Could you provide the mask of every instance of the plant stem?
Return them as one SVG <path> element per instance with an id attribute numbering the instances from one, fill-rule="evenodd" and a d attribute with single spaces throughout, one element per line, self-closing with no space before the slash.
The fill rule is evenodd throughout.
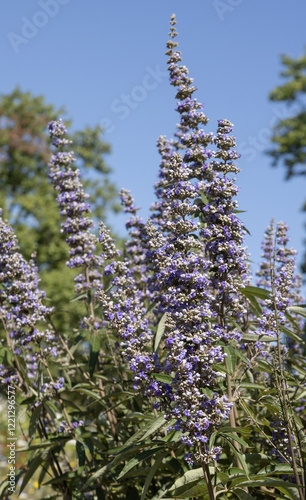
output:
<path id="1" fill-rule="evenodd" d="M 215 495 L 211 480 L 210 474 L 209 472 L 209 468 L 208 464 L 201 460 L 201 463 L 203 471 L 205 481 L 207 485 L 209 497 L 209 500 L 215 500 Z"/>

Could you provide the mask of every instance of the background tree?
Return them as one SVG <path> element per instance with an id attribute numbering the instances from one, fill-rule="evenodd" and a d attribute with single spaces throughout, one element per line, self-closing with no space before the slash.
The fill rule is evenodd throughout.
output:
<path id="1" fill-rule="evenodd" d="M 280 74 L 287 82 L 274 88 L 269 95 L 270 101 L 281 101 L 287 104 L 289 109 L 292 111 L 287 118 L 279 119 L 273 130 L 273 134 L 271 140 L 273 147 L 267 152 L 273 159 L 273 167 L 282 164 L 286 169 L 286 179 L 296 176 L 306 176 L 306 53 L 295 60 L 285 55 L 281 56 L 281 61 L 284 68 Z M 302 266 L 302 272 L 306 274 L 306 253 Z M 306 202 L 302 208 L 306 212 Z"/>
<path id="2" fill-rule="evenodd" d="M 64 109 L 55 109 L 53 105 L 47 104 L 43 96 L 34 96 L 17 88 L 11 93 L 0 97 L 0 174 L 1 178 L 0 191 L 0 206 L 3 210 L 3 214 L 15 227 L 23 255 L 28 258 L 35 252 L 43 287 L 58 308 L 73 296 L 74 291 L 71 285 L 74 273 L 66 267 L 65 263 L 69 258 L 64 236 L 59 233 L 60 216 L 52 187 L 46 175 L 47 164 L 50 159 L 50 141 L 47 129 L 48 122 L 66 114 Z M 109 181 L 110 168 L 106 165 L 105 157 L 110 151 L 110 145 L 102 139 L 102 130 L 99 125 L 93 128 L 89 127 L 72 134 L 77 158 L 77 166 L 81 171 L 87 191 L 91 196 L 90 200 L 94 217 L 105 220 L 108 211 L 119 211 L 119 204 L 116 198 L 116 187 Z M 70 315 L 65 315 L 67 322 Z"/>

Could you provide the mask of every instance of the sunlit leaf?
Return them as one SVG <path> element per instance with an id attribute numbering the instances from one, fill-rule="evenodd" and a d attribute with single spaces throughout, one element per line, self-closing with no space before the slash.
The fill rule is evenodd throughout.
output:
<path id="1" fill-rule="evenodd" d="M 157 353 L 158 351 L 161 340 L 164 333 L 167 317 L 167 313 L 164 313 L 158 324 L 157 330 L 154 341 L 154 352 Z"/>
<path id="2" fill-rule="evenodd" d="M 254 296 L 259 298 L 263 300 L 264 300 L 270 297 L 270 292 L 262 288 L 253 286 L 247 286 L 245 287 L 240 289 L 240 292 L 247 297 L 250 296 Z"/>

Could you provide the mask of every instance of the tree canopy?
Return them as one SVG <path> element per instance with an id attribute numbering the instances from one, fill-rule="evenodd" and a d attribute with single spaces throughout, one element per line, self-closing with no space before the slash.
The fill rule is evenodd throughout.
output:
<path id="1" fill-rule="evenodd" d="M 286 178 L 288 179 L 293 176 L 306 174 L 306 73 L 306 53 L 296 59 L 283 55 L 281 59 L 284 69 L 281 73 L 281 77 L 287 79 L 285 83 L 274 88 L 269 95 L 270 100 L 285 102 L 292 111 L 288 118 L 279 119 L 273 130 L 273 134 L 271 139 L 273 146 L 268 152 L 273 159 L 273 165 L 283 164 L 286 169 Z"/>
<path id="2" fill-rule="evenodd" d="M 282 165 L 286 168 L 286 178 L 287 180 L 295 176 L 301 176 L 306 175 L 306 53 L 295 59 L 282 55 L 281 60 L 284 68 L 280 76 L 286 79 L 285 83 L 274 88 L 269 95 L 271 101 L 281 101 L 287 104 L 289 112 L 288 118 L 279 119 L 273 129 L 273 134 L 271 140 L 273 147 L 267 152 L 273 159 L 273 166 Z M 302 273 L 306 273 L 306 253 L 301 267 Z M 306 201 L 302 209 L 306 212 Z"/>

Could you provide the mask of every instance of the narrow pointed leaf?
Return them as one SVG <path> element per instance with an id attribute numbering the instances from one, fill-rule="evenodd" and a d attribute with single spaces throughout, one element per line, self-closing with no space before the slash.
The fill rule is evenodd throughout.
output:
<path id="1" fill-rule="evenodd" d="M 249 473 L 247 465 L 244 457 L 236 448 L 229 439 L 225 438 L 230 447 L 240 463 L 243 470 L 246 476 L 249 477 Z"/>
<path id="2" fill-rule="evenodd" d="M 243 295 L 248 296 L 248 295 L 257 297 L 263 300 L 267 299 L 270 296 L 270 292 L 266 290 L 259 287 L 251 286 L 247 286 L 245 287 L 240 289 L 240 291 Z"/>
<path id="3" fill-rule="evenodd" d="M 157 353 L 158 351 L 161 340 L 164 333 L 167 317 L 167 313 L 164 313 L 160 321 L 159 322 L 157 330 L 155 337 L 154 344 L 154 352 Z"/>
<path id="4" fill-rule="evenodd" d="M 233 491 L 233 492 L 239 499 L 240 500 L 255 500 L 254 497 L 244 490 L 240 488 L 235 488 Z"/>
<path id="5" fill-rule="evenodd" d="M 154 463 L 151 467 L 149 472 L 146 478 L 145 484 L 144 484 L 140 500 L 144 500 L 146 499 L 146 495 L 151 482 L 155 474 L 163 459 L 168 453 L 168 452 L 164 453 L 161 453 L 156 456 L 156 459 Z"/>
<path id="6" fill-rule="evenodd" d="M 235 443 L 235 441 L 244 446 L 248 448 L 250 447 L 248 443 L 241 438 L 236 435 L 236 434 L 229 432 L 225 433 L 220 433 L 221 436 L 227 439 L 232 439 Z"/>
<path id="7" fill-rule="evenodd" d="M 292 312 L 304 316 L 302 317 L 306 317 L 306 308 L 299 306 L 290 306 L 289 305 L 288 310 Z"/>
<path id="8" fill-rule="evenodd" d="M 41 413 L 41 406 L 36 406 L 38 407 L 35 407 L 31 415 L 29 426 L 29 441 L 31 442 L 35 436 L 37 429 L 38 425 L 38 421 Z"/>
<path id="9" fill-rule="evenodd" d="M 37 469 L 43 461 L 45 457 L 44 453 L 39 453 L 32 461 L 30 464 L 28 469 L 23 479 L 23 480 L 22 484 L 20 488 L 19 495 L 20 495 L 31 478 Z"/>

